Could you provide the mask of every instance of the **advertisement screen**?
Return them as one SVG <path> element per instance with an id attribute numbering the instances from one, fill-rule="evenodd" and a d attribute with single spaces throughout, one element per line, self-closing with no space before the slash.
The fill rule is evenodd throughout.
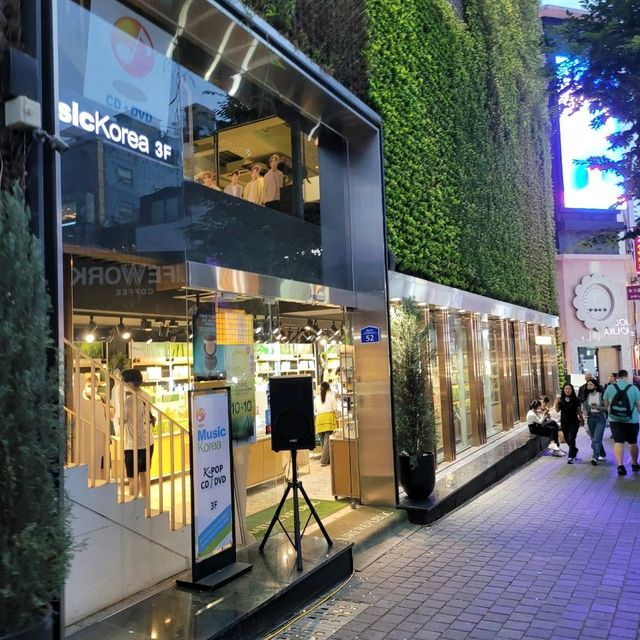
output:
<path id="1" fill-rule="evenodd" d="M 613 118 L 608 119 L 602 127 L 595 129 L 590 125 L 593 115 L 589 110 L 589 105 L 585 104 L 577 111 L 572 113 L 570 109 L 565 109 L 560 113 L 559 122 L 562 172 L 564 189 L 564 204 L 565 208 L 588 209 L 608 209 L 619 206 L 616 199 L 623 194 L 619 183 L 621 179 L 617 174 L 589 168 L 583 161 L 590 157 L 606 155 L 616 160 L 620 158 L 620 152 L 610 152 L 607 137 L 620 130 L 619 123 Z M 563 56 L 555 56 L 560 75 L 562 72 L 562 63 L 568 60 Z"/>

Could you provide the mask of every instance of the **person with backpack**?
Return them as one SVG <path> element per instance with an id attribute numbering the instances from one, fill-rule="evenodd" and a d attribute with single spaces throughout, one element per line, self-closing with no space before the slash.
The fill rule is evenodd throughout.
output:
<path id="1" fill-rule="evenodd" d="M 640 471 L 640 466 L 638 462 L 638 450 L 637 441 L 639 428 L 638 421 L 638 410 L 640 410 L 640 391 L 635 385 L 631 384 L 628 378 L 628 371 L 621 369 L 618 373 L 618 381 L 608 386 L 604 394 L 605 405 L 609 413 L 609 422 L 614 441 L 614 453 L 617 464 L 617 473 L 621 476 L 628 474 L 623 462 L 624 456 L 624 442 L 628 443 L 631 459 L 631 469 L 635 472 Z"/>

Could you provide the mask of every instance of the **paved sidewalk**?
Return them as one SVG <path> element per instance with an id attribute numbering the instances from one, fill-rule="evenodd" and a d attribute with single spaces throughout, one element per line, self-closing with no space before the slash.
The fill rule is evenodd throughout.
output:
<path id="1" fill-rule="evenodd" d="M 292 627 L 285 637 L 378 640 L 476 639 L 565 638 L 639 639 L 640 632 L 640 473 L 617 477 L 610 438 L 605 440 L 609 461 L 597 467 L 590 466 L 590 442 L 581 430 L 579 462 L 571 467 L 565 459 L 542 455 L 498 485 L 430 527 L 420 529 L 352 579 L 330 604 L 353 613 L 348 623 L 324 629 L 321 615 L 312 629 L 298 636 Z"/>

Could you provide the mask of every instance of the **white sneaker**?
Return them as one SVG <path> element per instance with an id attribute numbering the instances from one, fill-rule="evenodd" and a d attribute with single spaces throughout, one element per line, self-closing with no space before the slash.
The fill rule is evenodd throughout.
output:
<path id="1" fill-rule="evenodd" d="M 556 450 L 554 450 L 552 455 L 556 457 L 561 457 L 565 456 L 565 454 L 562 450 L 558 449 Z"/>
<path id="2" fill-rule="evenodd" d="M 552 450 L 553 451 L 557 451 L 560 449 L 558 444 L 554 443 L 556 442 L 552 442 L 548 445 L 548 449 Z"/>

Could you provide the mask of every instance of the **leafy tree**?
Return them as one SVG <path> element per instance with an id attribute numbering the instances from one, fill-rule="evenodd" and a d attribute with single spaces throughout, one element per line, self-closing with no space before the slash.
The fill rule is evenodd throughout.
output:
<path id="1" fill-rule="evenodd" d="M 436 420 L 432 402 L 427 390 L 430 360 L 433 355 L 429 335 L 428 327 L 423 327 L 421 321 L 421 312 L 414 300 L 409 298 L 403 298 L 401 305 L 392 310 L 391 321 L 392 363 L 395 423 L 395 429 L 399 452 L 410 456 L 413 464 L 420 454 L 436 451 Z"/>
<path id="2" fill-rule="evenodd" d="M 560 33 L 567 44 L 570 57 L 561 67 L 560 92 L 570 108 L 576 109 L 587 104 L 592 116 L 592 126 L 599 129 L 611 116 L 621 122 L 621 131 L 609 136 L 610 150 L 622 152 L 619 160 L 610 155 L 589 158 L 588 162 L 591 167 L 618 173 L 624 180 L 625 198 L 640 200 L 640 5 L 637 0 L 583 0 L 584 15 L 571 14 L 560 28 Z"/>
<path id="3" fill-rule="evenodd" d="M 70 535 L 66 509 L 55 478 L 61 473 L 60 454 L 64 445 L 64 431 L 59 412 L 57 376 L 48 366 L 48 353 L 54 348 L 48 325 L 49 299 L 46 291 L 38 240 L 29 233 L 30 213 L 19 190 L 15 188 L 10 192 L 0 190 L 0 360 L 3 372 L 0 379 L 0 466 L 2 477 L 0 488 L 0 633 L 1 637 L 37 622 L 46 610 L 48 603 L 58 598 L 69 561 Z"/>

